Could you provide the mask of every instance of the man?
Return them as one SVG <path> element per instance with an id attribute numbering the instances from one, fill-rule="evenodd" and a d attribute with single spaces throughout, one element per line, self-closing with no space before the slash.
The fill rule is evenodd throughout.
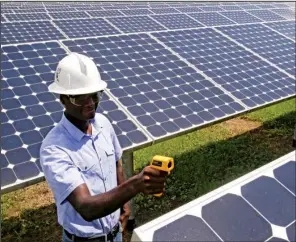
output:
<path id="1" fill-rule="evenodd" d="M 63 228 L 63 242 L 76 241 L 122 241 L 122 228 L 131 213 L 127 202 L 138 193 L 151 194 L 163 192 L 166 173 L 153 169 L 148 166 L 144 168 L 142 172 L 125 181 L 124 178 L 121 157 L 122 151 L 112 125 L 106 117 L 96 111 L 103 92 L 107 85 L 101 78 L 95 63 L 89 58 L 81 54 L 71 53 L 59 62 L 55 75 L 55 81 L 49 86 L 49 90 L 54 93 L 60 94 L 60 100 L 65 109 L 62 119 L 48 134 L 42 144 L 40 151 L 40 160 L 44 174 L 49 186 L 53 192 L 57 208 L 58 222 Z M 120 217 L 120 209 L 122 209 L 122 213 Z"/>

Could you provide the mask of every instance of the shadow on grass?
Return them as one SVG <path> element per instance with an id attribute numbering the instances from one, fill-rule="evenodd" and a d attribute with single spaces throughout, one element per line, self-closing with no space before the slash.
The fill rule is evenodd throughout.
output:
<path id="1" fill-rule="evenodd" d="M 293 150 L 292 145 L 292 134 L 295 126 L 296 112 L 292 112 L 266 123 L 256 129 L 238 136 L 233 137 L 227 140 L 207 144 L 206 146 L 198 147 L 190 152 L 174 157 L 175 161 L 175 168 L 168 178 L 167 183 L 166 195 L 160 198 L 156 198 L 152 196 L 144 196 L 140 194 L 136 198 L 136 216 L 137 226 L 147 222 L 204 194 L 273 160 Z M 36 241 L 40 242 L 55 241 L 61 241 L 61 228 L 57 223 L 55 204 L 43 208 L 26 210 L 19 216 L 1 220 L 2 237 L 2 241 L 7 242 L 13 241 L 18 242 Z M 130 239 L 131 234 L 128 234 L 126 241 Z"/>

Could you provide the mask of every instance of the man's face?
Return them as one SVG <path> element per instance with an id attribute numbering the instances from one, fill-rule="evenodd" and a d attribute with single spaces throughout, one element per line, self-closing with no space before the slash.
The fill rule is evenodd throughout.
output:
<path id="1" fill-rule="evenodd" d="M 72 96 L 68 96 L 62 95 L 61 100 L 65 107 L 67 113 L 76 118 L 80 120 L 86 121 L 95 117 L 96 110 L 98 106 L 99 98 L 97 93 L 91 93 L 93 94 L 81 95 Z"/>

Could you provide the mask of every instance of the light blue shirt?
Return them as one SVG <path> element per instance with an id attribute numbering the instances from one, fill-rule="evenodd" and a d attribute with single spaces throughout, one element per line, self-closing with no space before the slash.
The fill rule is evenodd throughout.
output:
<path id="1" fill-rule="evenodd" d="M 85 221 L 66 199 L 75 188 L 84 183 L 86 184 L 92 195 L 104 193 L 116 187 L 117 183 L 116 162 L 121 158 L 122 150 L 118 141 L 117 137 L 111 124 L 107 118 L 101 114 L 97 113 L 95 117 L 91 122 L 92 126 L 92 135 L 85 134 L 72 124 L 64 115 L 59 123 L 51 130 L 43 141 L 40 150 L 40 162 L 47 182 L 53 193 L 57 208 L 58 221 L 61 226 L 69 232 L 81 237 L 87 237 L 107 233 L 118 223 L 120 215 L 120 209 L 105 217 L 89 222 Z"/>

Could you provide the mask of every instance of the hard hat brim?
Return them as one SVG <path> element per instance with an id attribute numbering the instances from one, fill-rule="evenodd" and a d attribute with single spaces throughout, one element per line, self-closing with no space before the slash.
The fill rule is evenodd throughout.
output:
<path id="1" fill-rule="evenodd" d="M 77 89 L 73 90 L 67 90 L 63 88 L 62 88 L 54 82 L 48 86 L 49 91 L 54 93 L 68 95 L 80 95 L 92 93 L 102 91 L 107 87 L 107 83 L 104 81 L 100 81 L 95 85 L 87 87 Z"/>

